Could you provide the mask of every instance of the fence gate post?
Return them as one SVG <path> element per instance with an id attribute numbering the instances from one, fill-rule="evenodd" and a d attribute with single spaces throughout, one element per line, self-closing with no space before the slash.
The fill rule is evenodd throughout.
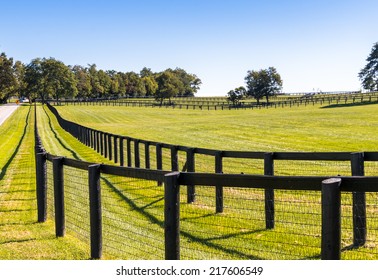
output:
<path id="1" fill-rule="evenodd" d="M 340 193 L 341 178 L 332 178 L 323 181 L 321 194 L 322 220 L 321 248 L 321 260 L 339 260 L 341 256 L 341 191 Z"/>
<path id="2" fill-rule="evenodd" d="M 164 221 L 165 243 L 165 260 L 180 260 L 180 186 L 178 183 L 178 179 L 180 172 L 174 172 L 164 175 L 164 198 L 165 202 L 164 211 Z"/>
<path id="3" fill-rule="evenodd" d="M 357 247 L 365 245 L 367 232 L 366 213 L 366 196 L 365 192 L 352 192 L 353 198 L 353 245 Z M 364 176 L 364 153 L 351 153 L 351 166 L 352 176 Z"/>
<path id="4" fill-rule="evenodd" d="M 91 253 L 91 259 L 100 259 L 102 256 L 102 222 L 101 199 L 100 171 L 101 164 L 95 164 L 88 167 L 88 176 L 89 194 L 90 216 L 90 231 Z"/>
<path id="5" fill-rule="evenodd" d="M 223 186 L 216 186 L 216 213 L 222 213 L 224 208 L 223 197 Z M 215 155 L 215 173 L 223 173 L 222 151 L 217 151 Z"/>
<path id="6" fill-rule="evenodd" d="M 195 157 L 194 148 L 189 148 L 187 151 L 186 157 L 187 167 L 187 172 L 195 172 Z M 191 203 L 195 202 L 195 186 L 193 185 L 188 185 L 187 188 L 187 203 Z"/>
<path id="7" fill-rule="evenodd" d="M 65 234 L 65 222 L 64 199 L 64 191 L 63 160 L 62 156 L 52 159 L 54 179 L 53 181 L 54 183 L 54 197 L 55 217 L 55 221 L 56 237 L 63 237 Z"/>
<path id="8" fill-rule="evenodd" d="M 267 188 L 264 190 L 265 198 L 265 212 L 266 228 L 269 229 L 273 229 L 274 227 L 275 210 L 274 203 L 274 189 L 272 188 Z M 273 176 L 274 174 L 274 153 L 265 153 L 264 156 L 264 175 L 266 175 Z"/>
<path id="9" fill-rule="evenodd" d="M 45 222 L 47 218 L 47 193 L 46 170 L 46 157 L 45 153 L 39 153 L 37 154 L 36 155 L 36 189 L 38 216 L 38 222 Z"/>

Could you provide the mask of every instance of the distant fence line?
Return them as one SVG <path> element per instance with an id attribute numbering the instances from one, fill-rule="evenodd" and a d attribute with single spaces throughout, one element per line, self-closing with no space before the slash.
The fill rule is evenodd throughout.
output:
<path id="1" fill-rule="evenodd" d="M 305 212 L 301 214 L 293 214 L 293 223 L 298 223 L 298 215 L 305 215 L 309 210 L 301 206 L 294 210 L 281 209 L 287 192 L 304 191 L 304 194 L 298 193 L 298 198 L 293 200 L 289 199 L 286 207 L 292 207 L 297 203 L 305 205 L 310 201 L 300 202 L 306 192 L 314 192 L 322 196 L 317 208 L 321 207 L 312 216 L 311 220 L 321 217 L 308 237 L 302 235 L 302 225 L 296 236 L 296 241 L 289 246 L 300 246 L 315 253 L 306 252 L 295 257 L 305 258 L 340 259 L 342 252 L 349 252 L 341 245 L 342 233 L 349 231 L 353 238 L 353 242 L 349 250 L 363 248 L 366 242 L 375 242 L 378 218 L 374 215 L 378 202 L 376 195 L 378 191 L 378 177 L 365 177 L 364 166 L 365 161 L 378 161 L 378 152 L 356 153 L 265 153 L 230 151 L 221 151 L 183 147 L 146 141 L 109 134 L 78 125 L 61 118 L 54 107 L 49 106 L 63 128 L 87 145 L 100 152 L 121 165 L 123 142 L 126 141 L 126 158 L 132 157 L 131 141 L 134 145 L 134 168 L 131 160 L 127 160 L 128 167 L 88 163 L 55 156 L 44 152 L 36 129 L 38 220 L 42 221 L 46 220 L 47 202 L 47 181 L 53 183 L 56 234 L 64 235 L 64 189 L 65 185 L 62 170 L 64 166 L 87 171 L 89 207 L 91 258 L 102 258 L 102 232 L 101 183 L 99 179 L 101 175 L 157 181 L 160 186 L 164 181 L 164 190 L 159 196 L 164 202 L 164 215 L 156 219 L 149 213 L 142 212 L 151 221 L 164 231 L 164 237 L 161 235 L 164 256 L 157 254 L 154 258 L 176 259 L 185 258 L 200 258 L 208 251 L 203 251 L 193 256 L 196 247 L 204 247 L 224 254 L 226 258 L 233 255 L 237 258 L 254 258 L 230 242 L 223 245 L 202 237 L 204 233 L 191 227 L 193 215 L 202 214 L 195 219 L 217 219 L 214 225 L 222 226 L 222 219 L 235 223 L 227 213 L 232 211 L 234 207 L 246 212 L 246 217 L 235 217 L 244 223 L 250 216 L 250 211 L 256 212 L 259 230 L 272 230 L 282 226 L 282 219 L 288 219 L 289 213 Z M 328 180 L 331 176 L 274 176 L 274 160 L 306 160 L 347 161 L 351 163 L 351 172 L 353 176 L 341 176 Z M 222 174 L 222 160 L 226 157 L 257 158 L 264 161 L 264 175 Z M 170 167 L 167 171 L 137 168 L 140 163 L 139 143 L 156 146 L 157 169 L 162 169 L 163 155 L 159 152 L 164 148 L 170 150 Z M 215 171 L 219 174 L 195 173 L 195 156 L 199 152 L 214 157 Z M 227 239 L 237 234 L 241 241 L 246 231 L 245 225 L 228 226 L 230 233 L 209 238 L 216 240 Z M 185 172 L 178 172 L 178 151 L 186 151 Z M 305 240 L 309 238 L 321 241 L 321 246 L 311 249 L 311 246 L 297 244 L 298 239 Z M 250 196 L 259 197 L 254 204 L 262 205 L 257 210 L 248 206 L 243 210 L 240 206 L 240 202 L 249 204 Z M 46 162 L 52 162 L 51 180 L 46 179 Z M 248 240 L 254 244 L 275 244 L 268 240 Z M 201 213 L 210 206 L 209 199 L 215 201 L 211 212 Z M 369 248 L 368 253 L 377 259 L 378 252 Z M 346 206 L 343 191 L 351 194 Z M 341 225 L 341 219 L 351 226 L 344 229 Z M 282 258 L 279 250 L 272 258 Z M 236 204 L 229 209 L 227 204 L 234 205 L 229 199 L 234 199 Z M 303 222 L 305 228 L 309 227 L 307 217 Z M 146 164 L 149 158 L 148 151 L 144 153 Z M 186 188 L 186 193 L 180 192 L 180 186 Z M 372 193 L 367 203 L 366 192 Z M 130 204 L 142 210 L 145 206 L 139 208 L 131 200 Z M 241 195 L 243 188 L 249 194 Z M 285 251 L 289 259 L 295 258 Z M 117 215 L 107 210 L 110 216 Z M 278 234 L 289 234 L 278 230 Z M 190 205 L 199 206 L 193 210 Z M 181 198 L 186 194 L 186 202 Z M 111 228 L 119 231 L 119 226 Z M 121 196 L 121 190 L 115 189 Z M 260 196 L 258 190 L 264 191 Z M 321 233 L 315 229 L 319 226 Z M 221 217 L 216 215 L 222 211 Z M 316 252 L 321 252 L 317 257 Z"/>
<path id="2" fill-rule="evenodd" d="M 71 105 L 89 105 L 112 106 L 145 107 L 160 107 L 178 109 L 217 110 L 246 109 L 277 108 L 313 105 L 318 104 L 326 106 L 329 105 L 343 105 L 350 104 L 373 103 L 378 102 L 378 92 L 367 92 L 369 93 L 352 92 L 340 94 L 340 92 L 337 94 L 308 94 L 298 97 L 289 97 L 285 100 L 281 100 L 281 96 L 271 97 L 270 102 L 266 104 L 265 100 L 261 100 L 260 104 L 253 102 L 241 101 L 241 103 L 236 106 L 220 98 L 207 99 L 203 98 L 176 98 L 170 103 L 166 101 L 161 104 L 150 97 L 145 99 L 141 98 L 106 99 L 76 100 L 77 99 L 67 100 L 48 100 L 48 102 L 52 104 Z"/>

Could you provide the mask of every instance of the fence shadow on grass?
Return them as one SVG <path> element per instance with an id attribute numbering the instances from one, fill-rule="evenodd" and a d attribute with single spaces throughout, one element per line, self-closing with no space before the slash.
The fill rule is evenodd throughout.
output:
<path id="1" fill-rule="evenodd" d="M 53 133 L 55 138 L 63 148 L 70 152 L 75 159 L 80 160 L 80 159 L 76 152 L 65 145 L 61 139 L 58 136 L 55 130 L 52 126 L 51 119 L 47 112 L 46 111 L 44 106 L 43 109 L 48 119 L 48 121 L 50 129 Z"/>
<path id="2" fill-rule="evenodd" d="M 356 103 L 338 104 L 333 104 L 325 106 L 320 107 L 320 109 L 330 109 L 335 108 L 352 107 L 357 107 L 370 105 L 374 105 L 378 104 L 378 102 L 376 101 L 368 102 L 370 101 L 363 101 L 365 102 Z"/>

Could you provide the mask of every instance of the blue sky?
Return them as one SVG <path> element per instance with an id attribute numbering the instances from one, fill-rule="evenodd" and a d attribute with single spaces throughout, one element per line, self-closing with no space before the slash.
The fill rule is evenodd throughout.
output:
<path id="1" fill-rule="evenodd" d="M 257 70 L 274 66 L 283 78 L 283 91 L 290 92 L 320 90 L 325 91 L 348 90 L 360 90 L 360 82 L 357 76 L 378 37 L 376 14 L 378 10 L 378 1 L 374 0 L 317 0 L 312 1 L 280 0 L 259 1 L 251 0 L 189 0 L 185 1 L 153 0 L 55 1 L 40 1 L 0 0 L 1 13 L 0 20 L 0 51 L 27 64 L 35 57 L 53 57 L 69 65 L 85 65 L 95 63 L 99 69 L 138 72 L 145 66 L 157 72 L 169 68 L 180 67 L 198 76 L 203 83 L 197 96 L 215 95 L 224 96 L 230 90 L 244 84 L 244 78 L 248 70 Z"/>

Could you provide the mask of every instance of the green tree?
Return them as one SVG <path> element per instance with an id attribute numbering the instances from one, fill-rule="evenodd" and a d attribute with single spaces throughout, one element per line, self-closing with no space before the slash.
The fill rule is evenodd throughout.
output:
<path id="1" fill-rule="evenodd" d="M 43 79 L 44 89 L 48 94 L 50 96 L 54 98 L 58 101 L 61 98 L 71 98 L 77 96 L 77 88 L 76 86 L 77 82 L 75 78 L 74 74 L 69 67 L 64 64 L 64 63 L 53 58 L 44 59 L 44 58 L 41 63 L 43 75 Z"/>
<path id="2" fill-rule="evenodd" d="M 88 69 L 89 77 L 90 75 L 91 92 L 90 97 L 95 98 L 99 97 L 104 93 L 104 89 L 102 85 L 100 83 L 98 75 L 98 72 L 96 68 L 97 67 L 96 64 L 90 64 Z"/>
<path id="3" fill-rule="evenodd" d="M 43 104 L 47 98 L 48 98 L 47 93 L 44 89 L 44 76 L 42 66 L 42 61 L 40 58 L 36 58 L 31 61 L 25 68 L 24 82 L 25 84 L 25 94 L 29 99 L 30 100 L 38 97 L 42 100 Z"/>
<path id="4" fill-rule="evenodd" d="M 137 73 L 133 72 L 128 72 L 124 74 L 124 79 L 126 90 L 126 94 L 133 97 L 140 96 L 145 96 L 146 92 L 146 89 L 143 82 L 141 78 Z"/>
<path id="5" fill-rule="evenodd" d="M 168 69 L 168 71 L 171 71 L 181 82 L 181 86 L 179 89 L 179 95 L 187 97 L 192 97 L 199 89 L 202 82 L 201 81 L 196 75 L 187 73 L 184 69 L 179 68 L 173 69 L 175 70 Z"/>
<path id="6" fill-rule="evenodd" d="M 7 58 L 6 54 L 1 52 L 0 57 L 0 103 L 6 103 L 8 98 L 13 94 L 17 93 L 17 80 L 14 73 L 13 62 L 13 58 Z"/>
<path id="7" fill-rule="evenodd" d="M 167 70 L 157 75 L 156 80 L 158 87 L 157 91 L 155 93 L 155 99 L 160 102 L 160 107 L 165 99 L 167 98 L 169 99 L 169 103 L 171 103 L 171 98 L 175 96 L 180 92 L 180 88 L 184 87 L 183 86 L 182 83 L 179 78 L 170 71 L 168 70 Z"/>
<path id="8" fill-rule="evenodd" d="M 248 71 L 245 79 L 247 86 L 247 95 L 255 98 L 258 105 L 261 98 L 266 97 L 267 103 L 269 103 L 269 96 L 273 96 L 279 92 L 282 88 L 282 80 L 280 76 L 274 67 L 270 67 L 267 69 L 262 69 L 258 71 Z"/>
<path id="9" fill-rule="evenodd" d="M 142 82 L 143 82 L 145 88 L 146 96 L 154 96 L 158 88 L 158 84 L 156 81 L 154 76 L 146 76 L 142 78 Z"/>
<path id="10" fill-rule="evenodd" d="M 75 65 L 72 69 L 73 72 L 75 76 L 77 83 L 76 85 L 78 92 L 77 98 L 88 98 L 90 95 L 92 88 L 91 83 L 91 79 L 89 74 L 88 69 L 81 66 Z"/>
<path id="11" fill-rule="evenodd" d="M 235 89 L 228 92 L 227 95 L 227 100 L 231 102 L 232 102 L 233 106 L 237 106 L 240 105 L 240 101 L 244 99 L 246 95 L 246 90 L 243 86 L 236 88 Z"/>
<path id="12" fill-rule="evenodd" d="M 362 83 L 363 88 L 366 89 L 373 91 L 378 91 L 378 42 L 374 44 L 370 54 L 366 60 L 367 62 L 366 66 L 359 72 L 359 77 Z"/>

